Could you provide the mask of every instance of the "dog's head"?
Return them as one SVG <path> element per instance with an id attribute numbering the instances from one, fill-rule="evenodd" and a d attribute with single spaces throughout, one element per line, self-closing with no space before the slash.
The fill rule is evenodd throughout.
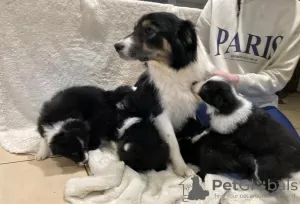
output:
<path id="1" fill-rule="evenodd" d="M 121 58 L 128 60 L 155 61 L 165 64 L 175 69 L 179 69 L 196 60 L 197 50 L 197 38 L 194 26 L 190 21 L 180 19 L 176 15 L 165 12 L 159 12 L 157 13 L 152 13 L 142 16 L 138 21 L 132 33 L 119 42 L 114 45 Z"/>
<path id="2" fill-rule="evenodd" d="M 136 87 L 132 86 L 122 85 L 118 87 L 114 90 L 105 92 L 107 93 L 107 98 L 109 99 L 110 103 L 118 105 L 116 104 L 120 103 L 125 98 L 131 94 L 136 90 Z"/>
<path id="3" fill-rule="evenodd" d="M 241 104 L 241 102 L 238 95 L 235 90 L 232 83 L 224 78 L 219 76 L 214 76 L 204 82 L 198 82 L 193 85 L 192 90 L 195 93 L 208 105 L 214 109 L 214 113 L 225 114 L 229 114 L 238 109 Z"/>
<path id="4" fill-rule="evenodd" d="M 81 121 L 73 120 L 75 121 L 68 122 L 64 124 L 56 134 L 54 134 L 49 145 L 51 150 L 54 155 L 60 155 L 70 159 L 76 163 L 80 165 L 85 165 L 88 161 L 88 153 L 89 133 L 88 128 L 86 124 Z"/>

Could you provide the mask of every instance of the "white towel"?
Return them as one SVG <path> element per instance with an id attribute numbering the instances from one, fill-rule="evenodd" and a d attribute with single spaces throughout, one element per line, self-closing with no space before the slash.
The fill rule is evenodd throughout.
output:
<path id="1" fill-rule="evenodd" d="M 292 179 L 286 180 L 281 184 L 280 189 L 285 189 L 271 194 L 265 190 L 263 186 L 257 186 L 249 181 L 241 180 L 241 181 L 230 179 L 226 177 L 218 175 L 207 175 L 205 179 L 205 183 L 199 182 L 202 189 L 196 188 L 191 178 L 182 178 L 175 175 L 170 167 L 165 171 L 155 172 L 154 170 L 144 174 L 139 174 L 118 160 L 111 148 L 102 148 L 102 150 L 89 151 L 89 165 L 93 176 L 81 178 L 74 178 L 69 180 L 66 185 L 65 192 L 65 199 L 72 204 L 295 204 L 300 202 L 300 173 L 296 174 Z M 199 200 L 192 200 L 188 198 L 192 190 L 195 192 L 194 196 Z M 208 191 L 206 196 L 203 197 L 203 191 Z"/>
<path id="2" fill-rule="evenodd" d="M 109 203 L 124 204 L 157 204 L 186 203 L 191 204 L 202 203 L 199 201 L 194 201 L 188 200 L 188 195 L 192 185 L 192 181 L 191 178 L 184 179 L 175 175 L 170 167 L 165 171 L 155 172 L 154 170 L 144 174 L 139 174 L 118 160 L 111 148 L 102 148 L 101 150 L 89 151 L 89 166 L 94 176 L 83 178 L 75 178 L 68 181 L 66 185 L 65 197 L 70 203 L 79 204 L 79 203 L 92 204 L 96 203 L 99 204 Z M 205 203 L 214 203 L 218 204 L 225 190 L 220 188 L 210 195 L 205 198 Z M 209 186 L 212 186 L 212 179 L 216 179 L 224 181 L 230 181 L 229 179 L 219 176 L 207 175 L 205 186 L 202 182 L 201 185 L 204 190 L 209 190 Z"/>
<path id="3" fill-rule="evenodd" d="M 201 10 L 180 8 L 169 5 L 156 4 L 145 2 L 130 1 L 87 0 L 78 1 L 48 0 L 31 1 L 31 0 L 18 1 L 2 0 L 0 4 L 1 11 L 0 16 L 0 108 L 0 143 L 2 147 L 11 152 L 20 153 L 34 152 L 38 143 L 36 135 L 33 130 L 38 116 L 38 112 L 43 102 L 51 97 L 56 91 L 72 85 L 97 85 L 109 89 L 121 84 L 133 83 L 144 69 L 140 62 L 127 62 L 119 58 L 114 49 L 113 45 L 132 31 L 134 24 L 141 15 L 153 11 L 172 11 L 181 16 L 196 22 Z"/>
<path id="4" fill-rule="evenodd" d="M 183 18 L 189 19 L 196 22 L 201 10 L 175 7 L 174 6 L 129 0 L 82 0 L 81 2 L 64 0 L 41 0 L 37 1 L 27 0 L 20 1 L 2 0 L 0 4 L 0 125 L 0 143 L 3 148 L 14 153 L 35 153 L 39 137 L 35 130 L 35 125 L 39 110 L 43 102 L 48 99 L 58 90 L 73 85 L 98 85 L 105 88 L 112 88 L 120 84 L 133 83 L 144 68 L 138 63 L 131 63 L 121 60 L 114 51 L 113 44 L 131 32 L 134 22 L 143 14 L 155 11 L 167 11 L 172 12 Z M 95 176 L 71 179 L 66 185 L 65 197 L 70 203 L 79 204 L 94 204 L 98 203 L 131 204 L 139 203 L 150 204 L 186 203 L 184 199 L 189 193 L 192 180 L 178 177 L 170 170 L 145 174 L 138 174 L 118 160 L 109 148 L 90 152 L 90 169 Z M 270 196 L 263 190 L 256 189 L 249 191 L 244 191 L 231 189 L 227 190 L 223 188 L 212 189 L 214 181 L 233 182 L 225 177 L 214 175 L 208 175 L 205 184 L 201 183 L 203 190 L 209 191 L 209 196 L 202 200 L 188 202 L 211 204 L 224 203 L 233 204 L 237 203 L 274 204 L 299 203 L 299 191 L 288 191 Z M 258 198 L 247 199 L 241 198 L 253 195 Z M 300 180 L 296 176 L 296 182 Z"/>

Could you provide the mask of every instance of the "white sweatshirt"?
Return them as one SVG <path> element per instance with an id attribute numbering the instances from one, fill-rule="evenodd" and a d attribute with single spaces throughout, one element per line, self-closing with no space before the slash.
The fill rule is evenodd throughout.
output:
<path id="1" fill-rule="evenodd" d="M 237 86 L 237 90 L 248 98 L 255 104 L 261 107 L 271 105 L 278 106 L 278 98 L 275 93 L 283 88 L 287 83 L 292 75 L 300 55 L 300 0 L 241 0 L 240 11 L 238 15 L 237 0 L 209 0 L 199 18 L 196 26 L 200 35 L 200 38 L 210 55 L 212 62 L 216 68 L 234 74 L 238 74 L 240 80 Z"/>

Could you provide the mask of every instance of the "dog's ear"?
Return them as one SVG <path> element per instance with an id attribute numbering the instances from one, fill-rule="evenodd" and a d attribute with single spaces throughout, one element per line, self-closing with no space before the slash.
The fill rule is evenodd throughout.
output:
<path id="1" fill-rule="evenodd" d="M 55 155 L 61 155 L 63 151 L 63 147 L 67 147 L 68 146 L 67 141 L 63 138 L 65 137 L 60 137 L 59 139 L 56 135 L 56 137 L 54 137 L 50 144 L 50 148 L 54 156 Z"/>
<path id="2" fill-rule="evenodd" d="M 176 41 L 176 43 L 171 43 L 172 49 L 172 62 L 171 66 L 175 68 L 178 68 L 183 67 L 187 65 L 191 62 L 195 60 L 196 60 L 197 54 L 197 37 L 195 28 L 192 22 L 185 20 L 180 20 L 175 37 Z"/>
<path id="3" fill-rule="evenodd" d="M 217 95 L 215 95 L 214 98 L 214 105 L 218 110 L 222 108 L 223 107 L 225 102 L 223 98 L 221 96 Z"/>
<path id="4" fill-rule="evenodd" d="M 195 27 L 193 23 L 191 21 L 187 20 L 182 20 L 180 23 L 179 28 L 177 34 L 179 39 L 181 43 L 187 47 L 196 48 L 195 46 L 197 45 L 197 39 Z"/>
<path id="5" fill-rule="evenodd" d="M 120 86 L 114 90 L 105 92 L 108 94 L 106 94 L 108 98 L 112 104 L 116 104 L 124 99 L 124 97 L 125 97 L 130 94 L 134 92 L 133 88 L 132 87 L 132 86 L 131 86 L 124 85 Z"/>

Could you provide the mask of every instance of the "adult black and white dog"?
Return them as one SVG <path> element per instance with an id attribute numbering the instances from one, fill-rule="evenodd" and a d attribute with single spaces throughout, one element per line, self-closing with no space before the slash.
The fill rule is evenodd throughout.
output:
<path id="1" fill-rule="evenodd" d="M 207 112 L 211 117 L 210 128 L 203 134 L 193 138 L 190 146 L 186 144 L 183 145 L 182 154 L 200 167 L 200 175 L 205 176 L 206 173 L 233 173 L 233 172 L 245 174 L 250 179 L 254 179 L 266 185 L 267 190 L 271 191 L 277 189 L 278 183 L 281 179 L 288 178 L 294 173 L 300 170 L 300 140 L 290 134 L 287 129 L 263 110 L 255 106 L 245 98 L 236 92 L 234 86 L 223 78 L 218 76 L 215 76 L 204 83 L 203 82 L 197 83 L 192 87 L 193 91 L 198 94 L 207 106 Z"/>
<path id="2" fill-rule="evenodd" d="M 50 151 L 55 155 L 60 155 L 68 158 L 81 165 L 85 164 L 88 160 L 88 151 L 98 148 L 102 139 L 115 140 L 117 139 L 117 135 L 116 128 L 119 122 L 118 108 L 117 105 L 126 95 L 134 91 L 132 87 L 128 86 L 121 86 L 114 90 L 110 91 L 106 91 L 98 87 L 92 86 L 76 86 L 60 91 L 53 96 L 49 101 L 45 102 L 41 110 L 38 120 L 37 129 L 41 136 L 41 140 L 39 149 L 36 155 L 36 160 L 43 160 L 49 156 Z"/>
<path id="3" fill-rule="evenodd" d="M 170 13 L 162 12 L 157 13 L 152 13 L 142 16 L 138 21 L 132 33 L 119 42 L 114 45 L 121 58 L 128 60 L 139 60 L 146 63 L 146 71 L 141 77 L 134 98 L 131 102 L 137 104 L 143 104 L 143 107 L 139 107 L 137 112 L 147 117 L 151 117 L 161 136 L 167 143 L 169 147 L 171 161 L 173 165 L 175 173 L 182 176 L 188 176 L 193 174 L 184 161 L 180 153 L 178 142 L 175 135 L 175 131 L 179 131 L 189 118 L 195 117 L 196 108 L 199 104 L 191 90 L 191 86 L 194 81 L 199 81 L 203 80 L 208 69 L 211 69 L 211 64 L 203 46 L 197 38 L 195 27 L 190 21 L 183 20 Z"/>

